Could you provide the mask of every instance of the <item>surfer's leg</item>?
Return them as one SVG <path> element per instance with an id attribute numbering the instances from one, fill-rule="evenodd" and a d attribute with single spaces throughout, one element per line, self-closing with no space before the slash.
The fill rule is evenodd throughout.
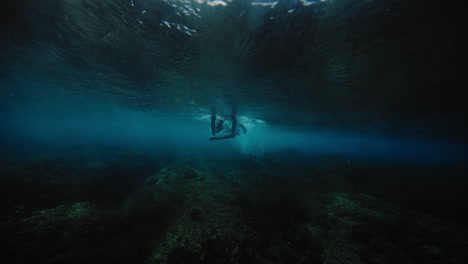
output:
<path id="1" fill-rule="evenodd" d="M 232 121 L 232 125 L 231 136 L 234 137 L 236 132 L 237 123 L 237 119 L 235 115 L 233 113 L 231 116 Z"/>
<path id="2" fill-rule="evenodd" d="M 245 127 L 242 123 L 239 123 L 239 126 L 243 129 L 244 135 L 245 133 L 246 135 L 247 131 Z"/>
<path id="3" fill-rule="evenodd" d="M 216 111 L 214 107 L 213 106 L 211 113 L 211 128 L 212 136 L 215 136 L 216 130 L 216 123 L 215 125 L 216 117 Z"/>

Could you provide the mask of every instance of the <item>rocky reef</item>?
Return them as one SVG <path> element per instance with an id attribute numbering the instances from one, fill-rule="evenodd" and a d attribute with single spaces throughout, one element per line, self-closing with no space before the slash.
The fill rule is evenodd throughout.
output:
<path id="1" fill-rule="evenodd" d="M 383 190 L 399 181 L 391 181 L 392 170 L 336 156 L 308 157 L 288 150 L 261 157 L 234 158 L 230 160 L 202 157 L 183 159 L 152 166 L 142 163 L 131 168 L 118 161 L 69 166 L 56 161 L 41 161 L 2 165 L 0 176 L 2 190 L 0 227 L 2 241 L 6 241 L 1 256 L 13 263 L 241 263 L 429 263 L 468 263 L 466 226 L 443 217 L 418 210 L 413 203 L 402 203 L 398 196 L 387 196 Z M 380 186 L 368 178 L 375 177 Z"/>

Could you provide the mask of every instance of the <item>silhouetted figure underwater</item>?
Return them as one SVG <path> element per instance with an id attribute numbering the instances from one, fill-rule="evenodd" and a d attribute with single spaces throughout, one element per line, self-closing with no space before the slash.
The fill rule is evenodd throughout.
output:
<path id="1" fill-rule="evenodd" d="M 240 130 L 241 128 L 246 135 L 247 131 L 243 124 L 237 122 L 237 118 L 234 111 L 231 115 L 231 121 L 220 118 L 217 118 L 215 110 L 213 108 L 211 115 L 211 127 L 212 137 L 208 140 L 217 140 L 224 139 L 233 138 L 240 135 Z"/>

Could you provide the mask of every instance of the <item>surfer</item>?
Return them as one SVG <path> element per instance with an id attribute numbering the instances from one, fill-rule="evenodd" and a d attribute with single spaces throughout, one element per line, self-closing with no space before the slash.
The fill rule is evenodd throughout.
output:
<path id="1" fill-rule="evenodd" d="M 240 135 L 241 128 L 246 135 L 247 131 L 243 124 L 237 122 L 237 118 L 234 110 L 231 116 L 231 121 L 216 117 L 216 111 L 213 107 L 211 114 L 211 127 L 212 137 L 208 140 L 217 140 L 224 139 L 233 138 Z"/>

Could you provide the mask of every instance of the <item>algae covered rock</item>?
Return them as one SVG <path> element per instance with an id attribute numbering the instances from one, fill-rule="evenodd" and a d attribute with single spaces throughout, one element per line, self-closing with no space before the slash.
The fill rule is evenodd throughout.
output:
<path id="1" fill-rule="evenodd" d="M 317 166 L 324 159 L 319 159 L 312 165 L 306 160 L 296 162 L 292 167 L 281 163 L 281 157 L 269 158 L 227 160 L 199 157 L 174 162 L 148 177 L 135 188 L 129 186 L 128 195 L 122 204 L 103 200 L 64 203 L 25 213 L 11 211 L 0 219 L 0 238 L 8 244 L 3 255 L 17 263 L 159 263 L 163 264 L 192 263 L 225 263 L 229 264 L 254 263 L 317 263 L 330 264 L 353 263 L 434 263 L 468 263 L 466 236 L 462 229 L 448 221 L 413 210 L 400 203 L 373 194 L 363 193 L 359 183 L 347 184 L 361 169 L 373 173 L 379 170 L 349 164 L 335 157 L 327 157 L 330 162 Z M 81 178 L 99 181 L 108 177 L 105 163 L 94 163 L 72 173 L 68 172 L 63 175 L 84 173 Z M 5 200 L 3 204 L 12 204 L 11 210 L 22 206 L 19 194 L 11 203 Z M 18 166 L 16 175 L 27 175 Z"/>
<path id="2" fill-rule="evenodd" d="M 463 263 L 468 257 L 463 248 L 467 249 L 467 245 L 457 227 L 445 221 L 404 208 L 399 205 L 390 202 L 386 202 L 369 195 L 342 193 L 324 193 L 317 196 L 312 194 L 313 199 L 308 199 L 308 212 L 312 215 L 307 227 L 311 235 L 319 239 L 324 248 L 322 256 L 322 263 L 332 264 L 337 263 Z"/>
<path id="3" fill-rule="evenodd" d="M 468 259 L 463 249 L 466 245 L 463 233 L 458 234 L 459 229 L 447 222 L 406 208 L 401 205 L 380 199 L 375 196 L 349 191 L 343 193 L 342 179 L 336 188 L 340 192 L 320 191 L 315 184 L 328 180 L 321 175 L 319 180 L 314 179 L 314 173 L 323 169 L 314 167 L 298 172 L 302 177 L 297 176 L 295 171 L 290 172 L 278 165 L 259 162 L 249 162 L 255 166 L 241 167 L 219 161 L 212 163 L 202 160 L 176 161 L 145 180 L 138 190 L 128 198 L 123 208 L 130 221 L 139 225 L 141 234 L 147 232 L 147 257 L 145 263 L 324 263 L 328 264 L 349 263 L 417 263 L 462 263 Z M 331 187 L 340 176 L 339 170 L 327 185 Z"/>
<path id="4" fill-rule="evenodd" d="M 236 198 L 226 183 L 219 179 L 215 172 L 211 171 L 207 164 L 181 161 L 172 164 L 145 180 L 140 189 L 128 199 L 124 206 L 125 210 L 132 219 L 138 218 L 143 222 L 151 221 L 154 226 L 149 228 L 150 232 L 160 233 L 160 237 L 155 237 L 155 241 L 151 255 L 148 261 L 154 263 L 234 263 L 239 247 L 245 238 L 248 229 L 243 218 L 239 207 L 236 203 Z"/>
<path id="5" fill-rule="evenodd" d="M 115 233 L 126 224 L 122 214 L 114 207 L 107 204 L 92 202 L 81 202 L 69 205 L 61 205 L 53 208 L 36 211 L 29 217 L 12 219 L 1 223 L 2 235 L 2 240 L 7 241 L 7 258 L 18 263 L 97 263 L 97 260 L 109 258 L 106 248 L 102 246 L 115 238 Z"/>
<path id="6" fill-rule="evenodd" d="M 35 160 L 2 166 L 0 170 L 0 207 L 2 214 L 8 217 L 13 214 L 24 217 L 29 215 L 34 211 L 58 206 L 65 203 L 74 203 L 82 201 L 98 200 L 119 203 L 131 192 L 133 187 L 138 185 L 154 168 L 145 160 L 137 162 L 127 156 L 119 159 L 87 162 L 72 164 L 63 161 L 50 159 Z"/>

